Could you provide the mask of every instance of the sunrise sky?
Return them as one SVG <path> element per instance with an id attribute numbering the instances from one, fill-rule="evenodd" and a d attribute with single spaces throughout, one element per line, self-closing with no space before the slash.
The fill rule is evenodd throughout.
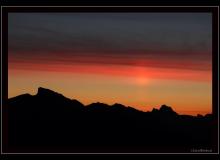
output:
<path id="1" fill-rule="evenodd" d="M 189 114 L 194 115 L 212 113 L 212 18 L 210 13 L 9 13 L 8 18 L 8 98 L 12 97 L 25 93 L 36 94 L 38 87 L 43 87 L 51 89 L 60 93 L 69 98 L 79 100 L 85 105 L 95 102 L 101 102 L 109 104 L 119 103 L 145 111 L 150 111 L 154 108 L 158 108 L 163 104 L 170 106 L 177 112 L 181 114 Z"/>

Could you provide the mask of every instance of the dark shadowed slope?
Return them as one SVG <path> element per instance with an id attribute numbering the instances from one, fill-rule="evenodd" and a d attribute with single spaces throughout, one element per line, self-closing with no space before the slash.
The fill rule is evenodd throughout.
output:
<path id="1" fill-rule="evenodd" d="M 145 112 L 139 111 L 131 107 L 127 107 L 121 104 L 115 104 L 111 106 L 103 103 L 95 103 L 85 106 L 78 101 L 69 99 L 60 94 L 45 88 L 39 88 L 37 95 L 33 95 L 26 94 L 15 97 L 8 100 L 8 152 L 18 151 L 25 152 L 112 152 L 189 152 L 193 148 L 200 148 L 213 149 L 213 133 L 212 116 L 197 116 L 199 117 L 178 115 L 172 108 L 162 104 L 161 109 L 154 109 L 150 112 Z"/>

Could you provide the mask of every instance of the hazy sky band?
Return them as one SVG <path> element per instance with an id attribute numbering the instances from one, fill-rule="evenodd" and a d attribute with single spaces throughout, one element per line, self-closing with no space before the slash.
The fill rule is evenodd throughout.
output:
<path id="1" fill-rule="evenodd" d="M 211 24 L 211 14 L 203 13 L 112 13 L 61 13 L 57 14 L 45 13 L 9 13 L 9 56 L 15 59 L 29 62 L 31 61 L 40 63 L 43 61 L 50 63 L 62 62 L 67 64 L 76 63 L 94 63 L 135 65 L 139 66 L 154 67 L 182 68 L 184 67 L 192 69 L 207 70 L 211 69 Z"/>
<path id="2" fill-rule="evenodd" d="M 121 13 L 61 13 L 57 14 L 35 13 L 9 13 L 9 47 L 10 51 L 19 51 L 19 54 L 24 53 L 25 57 L 28 52 L 36 51 L 43 56 L 44 54 L 56 52 L 73 56 L 74 53 L 83 54 L 95 53 L 96 54 L 104 55 L 109 53 L 111 56 L 118 55 L 127 56 L 135 54 L 151 57 L 168 57 L 172 59 L 190 58 L 207 59 L 211 59 L 211 54 L 206 54 L 211 52 L 211 37 L 212 33 L 211 26 L 211 14 L 205 13 Z"/>

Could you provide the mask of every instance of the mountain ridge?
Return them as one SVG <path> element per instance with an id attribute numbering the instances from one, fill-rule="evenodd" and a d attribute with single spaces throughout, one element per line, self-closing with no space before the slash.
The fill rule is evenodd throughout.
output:
<path id="1" fill-rule="evenodd" d="M 213 125 L 213 115 L 201 116 L 179 115 L 170 107 L 166 105 L 162 105 L 159 109 L 153 109 L 147 112 L 140 111 L 134 108 L 117 103 L 110 105 L 98 102 L 90 104 L 86 106 L 74 99 L 72 100 L 65 97 L 61 94 L 48 89 L 40 88 L 36 95 L 24 94 L 8 99 L 7 106 L 7 130 L 8 152 L 14 152 L 14 148 L 19 151 L 24 152 L 66 152 L 66 149 L 71 152 L 138 152 L 158 152 L 158 148 L 160 148 L 159 152 L 167 151 L 172 152 L 176 151 L 181 152 L 188 151 L 192 148 L 198 148 L 202 146 L 205 148 L 214 148 L 213 143 L 213 132 L 216 126 Z"/>
<path id="2" fill-rule="evenodd" d="M 157 111 L 162 113 L 166 113 L 170 112 L 172 114 L 177 114 L 172 108 L 164 104 L 162 105 L 161 106 L 159 109 L 153 108 L 152 111 L 143 111 L 139 110 L 134 107 L 124 105 L 119 103 L 115 103 L 111 105 L 104 103 L 100 102 L 96 102 L 86 105 L 85 105 L 81 102 L 76 99 L 71 99 L 66 97 L 62 94 L 47 88 L 39 87 L 37 93 L 34 95 L 32 95 L 28 93 L 23 94 L 10 98 L 9 97 L 9 101 L 12 101 L 18 98 L 25 97 L 25 98 L 30 97 L 45 97 L 43 98 L 49 97 L 58 98 L 58 97 L 63 99 L 64 100 L 70 101 L 76 103 L 80 103 L 81 106 L 86 108 L 96 106 L 102 106 L 105 108 L 99 108 L 102 109 L 106 108 L 110 109 L 115 108 L 115 107 L 119 109 L 127 109 L 132 110 L 138 112 L 145 112 L 143 113 L 155 112 Z"/>

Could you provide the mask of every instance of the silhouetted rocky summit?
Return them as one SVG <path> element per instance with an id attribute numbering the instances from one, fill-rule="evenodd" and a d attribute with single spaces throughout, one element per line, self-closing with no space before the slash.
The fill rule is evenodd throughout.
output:
<path id="1" fill-rule="evenodd" d="M 25 152 L 33 152 L 37 151 L 48 152 L 133 152 L 172 152 L 176 151 L 181 152 L 187 152 L 192 148 L 200 147 L 209 148 L 213 148 L 212 138 L 213 132 L 212 115 L 204 116 L 195 116 L 179 115 L 170 107 L 166 105 L 162 105 L 159 110 L 154 108 L 151 112 L 146 112 L 140 111 L 130 106 L 124 106 L 123 104 L 117 103 L 110 105 L 99 102 L 93 103 L 86 106 L 77 100 L 67 98 L 61 94 L 48 89 L 40 87 L 36 95 L 24 94 L 9 99 L 7 104 L 8 140 L 8 152 L 18 151 Z"/>

